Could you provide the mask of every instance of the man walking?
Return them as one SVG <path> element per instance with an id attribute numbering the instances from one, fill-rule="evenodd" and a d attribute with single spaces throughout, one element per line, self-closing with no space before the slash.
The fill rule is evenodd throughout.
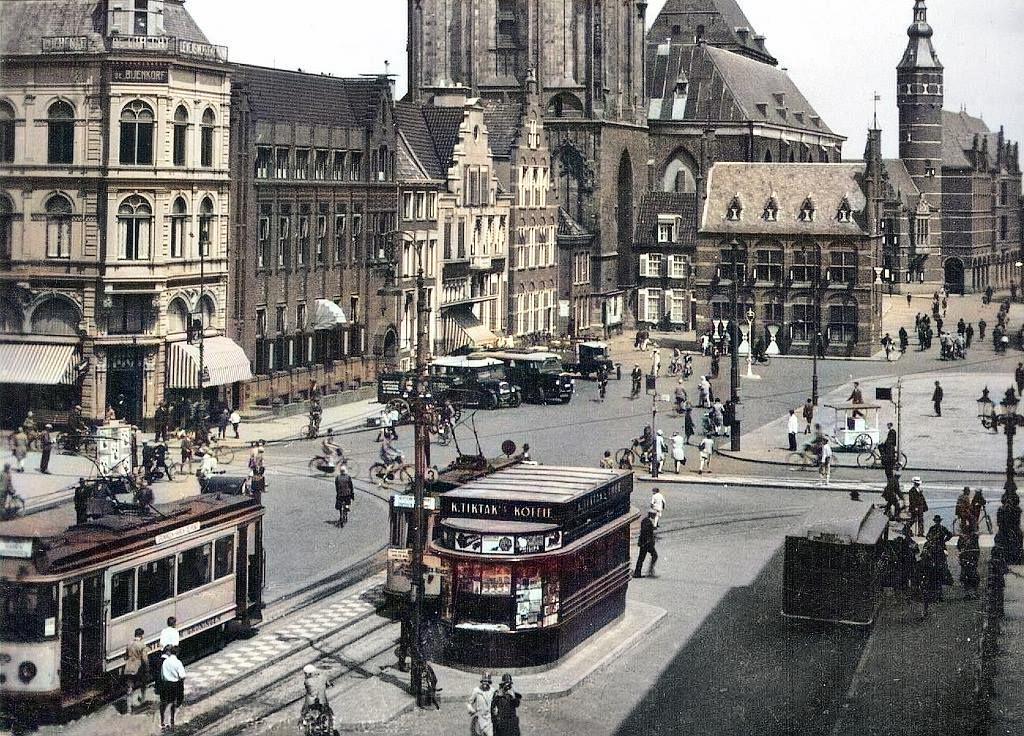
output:
<path id="1" fill-rule="evenodd" d="M 649 510 L 653 517 L 653 523 L 655 528 L 659 527 L 661 517 L 666 507 L 666 500 L 658 487 L 653 487 Z"/>
<path id="2" fill-rule="evenodd" d="M 654 443 L 652 465 L 652 476 L 656 478 L 659 476 L 664 464 L 667 448 L 663 430 L 658 429 L 654 439 Z"/>
<path id="3" fill-rule="evenodd" d="M 793 409 L 790 409 L 787 424 L 787 429 L 789 449 L 790 452 L 795 452 L 797 449 L 797 434 L 799 431 L 799 422 Z"/>
<path id="4" fill-rule="evenodd" d="M 495 736 L 520 736 L 521 732 L 517 710 L 521 703 L 522 695 L 513 689 L 512 675 L 508 673 L 503 673 L 498 692 L 494 694 L 491 706 L 492 722 Z"/>
<path id="5" fill-rule="evenodd" d="M 819 473 L 822 479 L 821 483 L 826 486 L 830 485 L 830 480 L 833 457 L 833 452 L 830 443 L 824 442 L 821 446 L 820 460 L 819 465 Z"/>
<path id="6" fill-rule="evenodd" d="M 655 513 L 652 509 L 641 523 L 638 543 L 639 547 L 638 556 L 633 575 L 634 579 L 645 577 L 642 573 L 643 564 L 647 557 L 650 556 L 650 563 L 647 574 L 653 578 L 658 557 L 655 544 L 655 529 L 656 525 L 654 521 Z"/>
<path id="7" fill-rule="evenodd" d="M 654 348 L 651 355 L 652 363 L 651 374 L 655 376 L 660 376 L 661 358 L 661 354 L 659 348 Z"/>
<path id="8" fill-rule="evenodd" d="M 343 527 L 346 522 L 349 510 L 354 498 L 354 489 L 352 479 L 347 473 L 345 466 L 338 466 L 338 472 L 334 479 L 336 497 L 335 508 L 339 514 L 338 524 L 339 528 Z"/>
<path id="9" fill-rule="evenodd" d="M 847 402 L 858 405 L 863 404 L 863 397 L 859 382 L 854 382 L 852 391 Z"/>
<path id="10" fill-rule="evenodd" d="M 911 519 L 911 524 L 916 526 L 916 536 L 924 536 L 924 514 L 928 511 L 928 506 L 921 487 L 921 481 L 920 477 L 916 476 L 912 478 L 912 486 L 908 493 L 908 506 Z"/>
<path id="11" fill-rule="evenodd" d="M 492 679 L 489 672 L 485 672 L 481 678 L 479 686 L 474 689 L 469 699 L 466 703 L 466 707 L 471 719 L 470 723 L 472 736 L 494 736 L 491 709 L 494 693 L 491 689 Z"/>
<path id="12" fill-rule="evenodd" d="M 233 408 L 229 416 L 229 421 L 233 430 L 235 439 L 240 439 L 239 428 L 241 420 L 241 416 L 237 408 Z"/>
<path id="13" fill-rule="evenodd" d="M 11 438 L 11 445 L 13 454 L 16 461 L 16 468 L 17 472 L 24 472 L 24 462 L 27 455 L 29 442 L 27 434 L 24 427 L 20 427 Z"/>
<path id="14" fill-rule="evenodd" d="M 810 434 L 814 415 L 814 406 L 811 398 L 808 398 L 805 403 L 802 410 L 802 415 L 806 424 L 804 434 Z"/>
<path id="15" fill-rule="evenodd" d="M 184 667 L 177 655 L 179 650 L 177 646 L 171 646 L 166 649 L 161 669 L 160 706 L 161 730 L 174 729 L 176 712 L 184 703 L 184 681 L 186 674 Z M 169 725 L 165 721 L 165 712 L 169 708 Z"/>
<path id="16" fill-rule="evenodd" d="M 145 694 L 149 671 L 148 664 L 148 648 L 144 641 L 144 630 L 137 627 L 134 631 L 134 637 L 127 647 L 126 652 L 126 661 L 123 672 L 125 677 L 126 697 L 126 714 L 131 715 L 137 702 L 141 706 L 145 701 Z M 137 699 L 133 696 L 138 693 Z"/>
<path id="17" fill-rule="evenodd" d="M 942 417 L 941 406 L 944 394 L 943 390 L 939 381 L 935 381 L 935 388 L 933 392 L 932 399 L 933 404 L 936 417 Z"/>
<path id="18" fill-rule="evenodd" d="M 1024 363 L 1019 362 L 1014 374 L 1017 388 L 1018 396 L 1024 393 Z"/>
<path id="19" fill-rule="evenodd" d="M 48 466 L 50 461 L 53 445 L 52 424 L 46 423 L 40 437 L 41 455 L 39 471 L 44 474 L 49 474 Z"/>
<path id="20" fill-rule="evenodd" d="M 672 434 L 671 441 L 671 452 L 674 463 L 674 473 L 679 474 L 680 466 L 685 466 L 686 462 L 685 451 L 685 447 L 686 443 L 683 437 L 678 430 Z"/>
<path id="21" fill-rule="evenodd" d="M 700 460 L 699 469 L 699 474 L 703 474 L 705 470 L 710 472 L 710 464 L 711 458 L 714 452 L 714 441 L 710 435 L 706 435 L 699 445 L 699 456 Z"/>

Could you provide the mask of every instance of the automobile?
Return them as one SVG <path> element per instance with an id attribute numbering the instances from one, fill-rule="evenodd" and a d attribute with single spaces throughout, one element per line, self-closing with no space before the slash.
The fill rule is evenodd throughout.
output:
<path id="1" fill-rule="evenodd" d="M 522 402 L 522 392 L 507 379 L 504 363 L 496 359 L 465 356 L 448 356 L 433 360 L 428 367 L 429 390 L 433 398 L 440 404 L 449 399 L 455 406 L 476 407 L 487 409 L 519 406 Z M 378 402 L 384 405 L 407 402 L 413 393 L 415 375 L 411 372 L 389 372 L 378 375 Z"/>
<path id="2" fill-rule="evenodd" d="M 556 353 L 527 350 L 506 350 L 502 351 L 490 351 L 474 354 L 474 357 L 483 357 L 497 359 L 505 365 L 507 376 L 511 383 L 520 388 L 525 401 L 544 404 L 550 402 L 567 403 L 571 400 L 574 390 L 574 381 L 562 368 L 562 361 L 560 356 Z"/>
<path id="3" fill-rule="evenodd" d="M 566 372 L 578 374 L 585 379 L 592 375 L 596 378 L 602 368 L 610 376 L 621 380 L 621 365 L 613 362 L 609 356 L 609 349 L 607 343 L 599 341 L 584 341 L 575 343 L 570 350 L 561 353 L 562 357 L 562 367 Z"/>

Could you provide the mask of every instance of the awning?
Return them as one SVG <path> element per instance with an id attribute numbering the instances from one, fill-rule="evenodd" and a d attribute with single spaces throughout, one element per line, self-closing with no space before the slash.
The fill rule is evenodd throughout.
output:
<path id="1" fill-rule="evenodd" d="M 10 343 L 0 345 L 0 384 L 73 385 L 77 382 L 79 371 L 78 345 L 35 343 Z"/>
<path id="2" fill-rule="evenodd" d="M 469 305 L 461 305 L 445 311 L 445 315 L 450 317 L 466 335 L 474 346 L 481 347 L 495 347 L 500 339 L 476 317 Z"/>
<path id="3" fill-rule="evenodd" d="M 217 386 L 253 379 L 249 360 L 241 347 L 229 338 L 221 336 L 206 338 L 203 342 L 203 366 L 208 374 L 208 380 L 203 381 L 203 386 Z M 200 353 L 199 345 L 192 345 L 185 342 L 178 342 L 168 345 L 167 388 L 178 389 L 193 389 L 199 387 Z"/>
<path id="4" fill-rule="evenodd" d="M 313 330 L 319 330 L 332 329 L 338 325 L 346 324 L 348 321 L 342 308 L 330 300 L 322 299 L 316 299 L 312 317 L 309 322 L 308 327 Z"/>

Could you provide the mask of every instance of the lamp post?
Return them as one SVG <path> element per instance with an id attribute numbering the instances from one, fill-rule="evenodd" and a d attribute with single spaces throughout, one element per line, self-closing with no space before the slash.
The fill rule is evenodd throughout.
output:
<path id="1" fill-rule="evenodd" d="M 739 300 L 739 282 L 741 270 L 738 262 L 738 258 L 740 242 L 735 238 L 730 242 L 732 267 L 732 303 L 731 318 L 728 323 L 730 351 L 730 398 L 734 405 L 740 403 L 739 378 L 739 358 L 738 354 L 739 342 L 738 338 Z"/>
<path id="2" fill-rule="evenodd" d="M 1002 401 L 996 404 L 989 398 L 987 386 L 977 401 L 979 405 L 979 417 L 983 427 L 998 432 L 999 425 L 1003 427 L 1007 442 L 1006 457 L 1006 478 L 1000 507 L 997 513 L 997 530 L 994 543 L 1002 549 L 1007 564 L 1019 564 L 1024 558 L 1024 533 L 1021 529 L 1021 515 L 1020 502 L 1015 481 L 1015 460 L 1013 447 L 1017 426 L 1024 426 L 1024 417 L 1017 413 L 1019 401 L 1012 387 L 1007 390 Z"/>

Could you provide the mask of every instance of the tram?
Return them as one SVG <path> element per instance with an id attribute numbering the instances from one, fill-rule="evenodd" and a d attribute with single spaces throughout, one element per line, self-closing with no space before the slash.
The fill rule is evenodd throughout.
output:
<path id="1" fill-rule="evenodd" d="M 116 684 L 136 628 L 143 628 L 146 643 L 154 653 L 168 617 L 175 616 L 184 650 L 221 641 L 223 636 L 249 630 L 260 617 L 265 566 L 262 527 L 263 508 L 252 497 L 220 491 L 148 507 L 128 507 L 75 524 L 74 514 L 65 506 L 0 523 L 0 709 L 36 720 L 52 718 L 68 708 L 104 698 Z"/>
<path id="2" fill-rule="evenodd" d="M 414 502 L 412 493 L 396 493 L 391 496 L 389 503 L 390 536 L 387 550 L 385 595 L 407 597 L 411 587 L 412 540 L 410 531 Z M 521 463 L 521 458 L 510 456 L 488 459 L 481 456 L 464 455 L 445 468 L 439 471 L 437 480 L 426 485 L 424 502 L 426 522 L 425 542 L 432 538 L 439 497 L 445 493 L 459 487 L 468 482 Z M 440 558 L 429 554 L 424 556 L 424 594 L 426 598 L 436 599 L 440 594 Z"/>

